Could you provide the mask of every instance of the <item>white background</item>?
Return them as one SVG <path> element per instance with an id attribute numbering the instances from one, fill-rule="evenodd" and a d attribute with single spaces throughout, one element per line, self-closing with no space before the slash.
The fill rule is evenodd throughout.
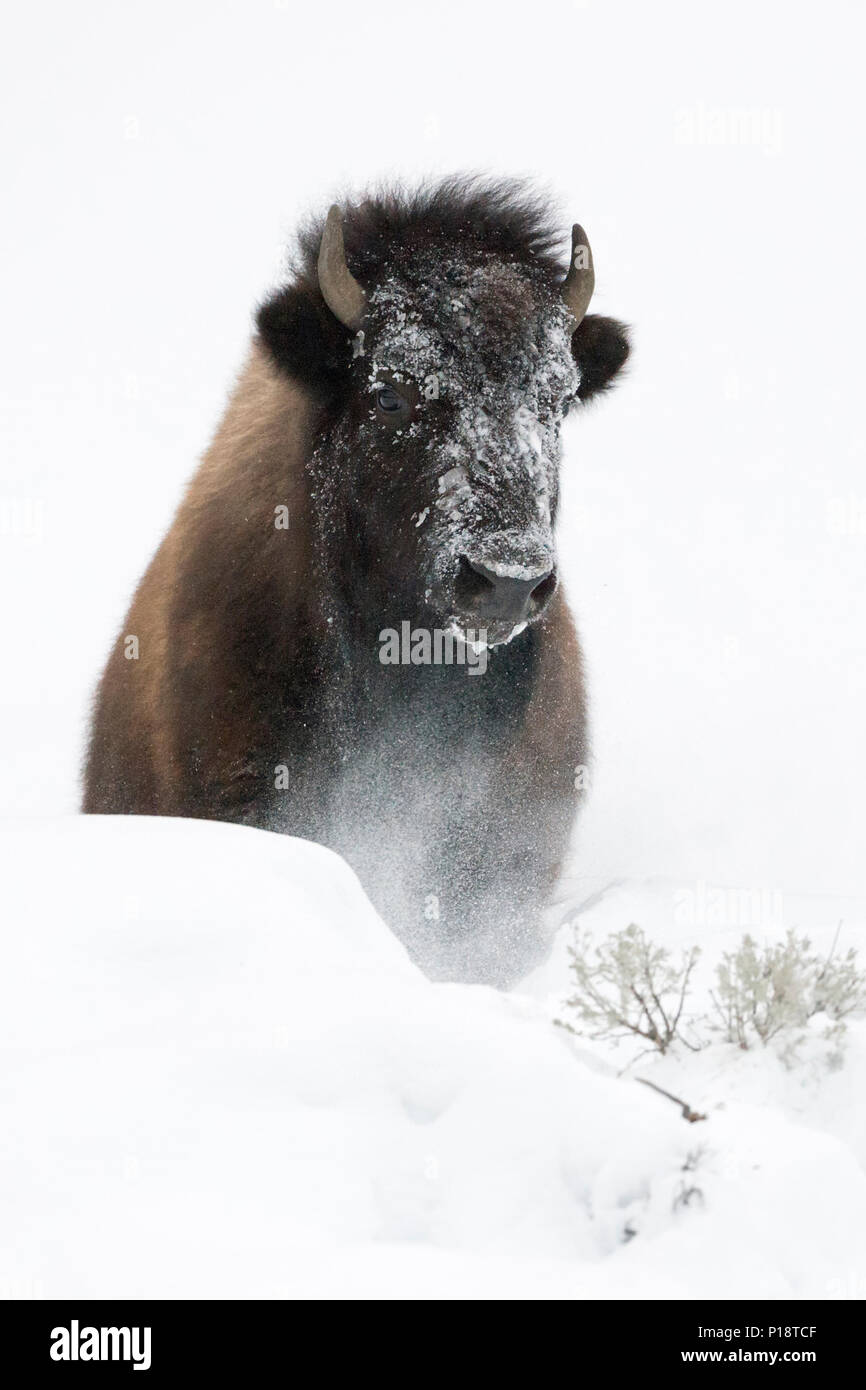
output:
<path id="1" fill-rule="evenodd" d="M 601 941 L 635 921 L 667 948 L 703 947 L 692 1005 L 707 1011 L 719 956 L 752 930 L 761 941 L 808 929 L 822 958 L 863 946 L 866 918 L 862 823 L 866 764 L 866 491 L 862 397 L 862 8 L 856 3 L 490 3 L 293 5 L 265 0 L 61 5 L 51 0 L 7 18 L 0 72 L 3 191 L 0 574 L 4 619 L 0 692 L 0 1055 L 2 1059 L 0 1296 L 705 1297 L 862 1298 L 866 1283 L 866 1022 L 850 1021 L 842 1065 L 831 1064 L 819 1014 L 792 1065 L 770 1047 L 741 1050 L 703 1024 L 705 1048 L 637 1058 L 550 1026 L 570 988 L 565 925 L 546 964 L 514 994 L 426 982 L 369 907 L 350 871 L 318 847 L 234 826 L 74 816 L 88 701 L 130 596 L 212 431 L 245 353 L 255 302 L 274 284 L 298 218 L 347 189 L 459 170 L 530 176 L 559 201 L 565 250 L 572 220 L 588 228 L 599 274 L 594 307 L 633 324 L 635 355 L 622 387 L 567 426 L 560 555 L 589 659 L 595 741 L 592 793 L 558 905 Z M 694 1127 L 637 1076 L 684 1098 L 707 1118 Z"/>
<path id="2" fill-rule="evenodd" d="M 560 200 L 564 240 L 573 218 L 587 226 L 599 270 L 595 307 L 634 324 L 634 364 L 618 392 L 568 427 L 562 555 L 591 670 L 596 761 L 593 798 L 579 834 L 575 872 L 590 885 L 637 874 L 830 896 L 863 889 L 862 810 L 866 768 L 866 545 L 862 363 L 862 9 L 853 3 L 583 3 L 293 4 L 264 0 L 60 5 L 56 1 L 17 9 L 2 55 L 4 233 L 0 439 L 3 461 L 0 573 L 4 626 L 0 724 L 3 813 L 13 817 L 74 809 L 87 701 L 130 595 L 214 426 L 245 349 L 255 302 L 277 278 L 284 247 L 300 215 L 379 178 L 468 170 L 532 176 Z"/>

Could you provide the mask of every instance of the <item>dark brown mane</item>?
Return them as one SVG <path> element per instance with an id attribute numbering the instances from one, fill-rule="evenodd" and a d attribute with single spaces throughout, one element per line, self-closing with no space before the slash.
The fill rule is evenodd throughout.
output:
<path id="1" fill-rule="evenodd" d="M 361 280 L 375 279 L 399 247 L 410 255 L 427 247 L 452 245 L 464 253 L 471 251 L 522 263 L 560 281 L 566 269 L 558 252 L 563 249 L 563 228 L 552 220 L 550 203 L 520 180 L 489 181 L 479 176 L 463 175 L 408 190 L 398 185 L 386 186 L 356 202 L 349 200 L 345 205 L 343 226 L 348 263 Z M 298 238 L 298 267 L 305 278 L 315 280 L 317 256 L 325 218 L 317 215 L 302 228 Z"/>

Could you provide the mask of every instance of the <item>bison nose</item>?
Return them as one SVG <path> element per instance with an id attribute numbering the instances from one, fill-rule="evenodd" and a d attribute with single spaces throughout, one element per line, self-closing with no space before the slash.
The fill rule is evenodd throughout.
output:
<path id="1" fill-rule="evenodd" d="M 479 620 L 517 626 L 542 612 L 557 587 L 554 570 L 525 571 L 519 566 L 483 562 L 464 556 L 461 560 L 461 582 L 462 596 Z"/>

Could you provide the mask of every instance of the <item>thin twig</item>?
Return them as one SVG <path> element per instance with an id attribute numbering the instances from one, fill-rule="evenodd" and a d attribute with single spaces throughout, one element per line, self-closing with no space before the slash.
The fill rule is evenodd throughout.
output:
<path id="1" fill-rule="evenodd" d="M 840 919 L 838 923 L 830 951 L 818 978 L 822 978 L 834 954 L 843 923 L 843 919 Z"/>
<path id="2" fill-rule="evenodd" d="M 673 1022 L 671 1031 L 673 1036 L 677 1036 L 691 1050 L 696 1052 L 700 1050 L 700 1046 L 692 1044 L 678 1031 L 690 978 L 697 959 L 697 953 L 694 949 L 688 957 L 683 977 L 681 990 L 676 1013 Z"/>
<path id="3" fill-rule="evenodd" d="M 697 959 L 695 952 L 693 951 L 689 953 L 686 961 L 676 1013 L 673 1022 L 673 1032 L 676 1032 L 682 1013 L 686 994 L 690 978 Z"/>
<path id="4" fill-rule="evenodd" d="M 692 1123 L 706 1120 L 706 1115 L 693 1111 L 689 1105 L 680 1098 L 670 1093 L 651 1081 L 643 1078 L 634 1078 L 639 1082 L 655 1090 L 676 1104 L 680 1106 L 682 1115 L 687 1122 Z"/>
<path id="5" fill-rule="evenodd" d="M 665 1031 L 665 1040 L 670 1041 L 673 1037 L 673 1032 L 660 999 L 653 985 L 652 975 L 649 960 L 648 953 L 644 963 L 644 972 L 647 984 L 652 998 L 659 1012 Z"/>

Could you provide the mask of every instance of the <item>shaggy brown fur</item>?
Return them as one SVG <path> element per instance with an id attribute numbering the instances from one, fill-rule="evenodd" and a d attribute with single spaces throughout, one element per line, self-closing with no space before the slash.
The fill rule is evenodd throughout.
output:
<path id="1" fill-rule="evenodd" d="M 84 811 L 223 818 L 319 840 L 341 851 L 357 869 L 371 897 L 425 968 L 434 976 L 508 983 L 539 955 L 539 913 L 556 877 L 576 810 L 575 767 L 586 762 L 585 699 L 578 643 L 561 588 L 525 633 L 490 652 L 489 670 L 474 679 L 461 667 L 382 666 L 376 634 L 404 618 L 433 627 L 444 611 L 431 607 L 416 501 L 431 447 L 381 433 L 364 400 L 369 363 L 353 363 L 351 337 L 320 299 L 312 266 L 317 231 L 307 233 L 299 277 L 262 307 L 256 339 L 216 436 L 137 592 L 98 689 L 85 780 Z M 514 203 L 514 189 L 484 194 L 454 185 L 401 204 L 394 196 L 347 211 L 346 242 L 353 269 L 369 288 L 394 271 L 389 249 L 413 239 L 524 265 L 534 303 L 548 304 L 561 277 L 534 204 Z M 573 338 L 583 400 L 607 386 L 626 356 L 622 326 L 589 316 Z M 274 525 L 279 506 L 288 507 L 289 530 Z M 127 656 L 129 635 L 138 638 L 138 659 Z M 447 412 L 436 427 L 448 436 Z"/>
<path id="2" fill-rule="evenodd" d="M 304 472 L 316 410 L 305 390 L 277 372 L 256 342 L 212 444 L 190 486 L 170 530 L 141 581 L 99 687 L 87 770 L 84 811 L 239 818 L 260 792 L 262 775 L 271 783 L 276 755 L 269 743 L 263 683 L 282 686 L 282 672 L 298 669 L 298 646 L 320 644 L 325 630 L 312 598 L 308 501 Z M 274 528 L 276 505 L 287 505 L 292 521 L 290 532 Z M 125 638 L 138 637 L 138 659 L 127 658 Z M 264 742 L 266 765 L 256 762 L 256 751 Z"/>

